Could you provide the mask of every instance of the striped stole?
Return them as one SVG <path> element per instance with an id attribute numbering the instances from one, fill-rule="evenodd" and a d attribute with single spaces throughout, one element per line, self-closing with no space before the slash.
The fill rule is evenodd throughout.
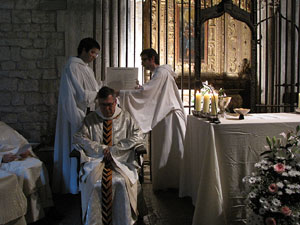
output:
<path id="1" fill-rule="evenodd" d="M 101 189 L 102 195 L 102 219 L 103 225 L 111 225 L 112 223 L 112 170 L 112 166 L 110 162 L 104 162 L 105 164 L 102 175 L 102 191 Z M 112 120 L 105 120 L 103 123 L 103 141 L 105 145 L 112 146 Z"/>

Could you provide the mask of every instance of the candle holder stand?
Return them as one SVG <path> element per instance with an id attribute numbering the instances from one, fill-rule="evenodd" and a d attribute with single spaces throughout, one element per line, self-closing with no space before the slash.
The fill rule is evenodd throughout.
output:
<path id="1" fill-rule="evenodd" d="M 207 118 L 210 123 L 214 123 L 217 124 L 221 123 L 218 117 L 218 115 L 209 115 Z"/>
<path id="2" fill-rule="evenodd" d="M 203 110 L 200 111 L 192 110 L 192 114 L 197 117 L 203 118 L 207 118 L 209 115 L 209 114 L 202 111 Z"/>

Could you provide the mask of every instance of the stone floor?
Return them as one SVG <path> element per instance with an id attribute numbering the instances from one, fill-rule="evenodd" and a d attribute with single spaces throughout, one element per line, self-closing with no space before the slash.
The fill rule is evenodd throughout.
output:
<path id="1" fill-rule="evenodd" d="M 152 189 L 152 185 L 149 176 L 149 170 L 150 169 L 146 168 L 145 177 L 145 181 L 142 186 L 143 186 L 143 191 L 144 197 L 148 211 L 148 214 L 143 218 L 144 222 L 139 223 L 139 225 L 191 225 L 194 208 L 190 198 L 178 198 L 178 191 L 176 190 L 161 191 L 153 193 Z M 80 195 L 75 195 L 68 194 L 66 195 L 55 195 L 54 199 L 56 210 L 56 212 L 50 212 L 48 217 L 30 225 L 81 225 L 80 212 Z"/>

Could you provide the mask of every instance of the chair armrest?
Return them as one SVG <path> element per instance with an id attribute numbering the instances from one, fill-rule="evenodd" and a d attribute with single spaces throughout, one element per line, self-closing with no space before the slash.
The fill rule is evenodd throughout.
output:
<path id="1" fill-rule="evenodd" d="M 139 155 L 143 155 L 147 153 L 146 148 L 145 149 L 144 145 L 140 145 L 135 148 L 135 152 L 137 156 Z"/>
<path id="2" fill-rule="evenodd" d="M 141 168 L 141 169 L 139 173 L 139 180 L 141 184 L 144 182 L 144 166 L 142 160 L 144 154 L 147 154 L 147 151 L 145 147 L 143 146 L 145 145 L 140 145 L 138 146 L 134 149 L 135 151 L 136 160 L 138 164 Z"/>
<path id="3" fill-rule="evenodd" d="M 80 152 L 74 149 L 73 149 L 71 153 L 68 155 L 71 157 L 75 157 L 80 159 Z"/>
<path id="4" fill-rule="evenodd" d="M 71 153 L 69 155 L 70 158 L 76 158 L 77 160 L 77 172 L 79 175 L 80 167 L 80 156 L 81 158 L 80 152 L 74 149 L 73 149 Z"/>

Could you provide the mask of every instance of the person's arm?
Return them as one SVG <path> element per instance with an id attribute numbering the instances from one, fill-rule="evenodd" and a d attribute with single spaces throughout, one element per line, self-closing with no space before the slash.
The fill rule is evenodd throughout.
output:
<path id="1" fill-rule="evenodd" d="M 9 153 L 8 154 L 4 154 L 2 157 L 2 162 L 4 163 L 8 163 L 13 161 L 17 159 L 18 158 L 15 154 Z"/>
<path id="2" fill-rule="evenodd" d="M 98 158 L 102 158 L 104 155 L 104 150 L 108 148 L 108 146 L 96 141 L 93 141 L 91 137 L 91 133 L 88 127 L 90 127 L 86 124 L 86 120 L 84 120 L 82 125 L 78 132 L 73 136 L 73 145 L 74 143 L 76 149 L 79 150 L 83 150 L 86 155 L 90 157 Z"/>
<path id="3" fill-rule="evenodd" d="M 82 67 L 76 66 L 71 66 L 70 69 L 71 77 L 72 84 L 75 90 L 75 96 L 76 100 L 78 103 L 87 107 L 93 104 L 96 98 L 99 88 L 99 86 L 97 82 L 94 78 L 94 76 L 93 72 L 90 68 L 86 68 L 89 72 L 90 73 L 85 73 L 88 71 L 82 71 Z M 84 87 L 83 83 L 87 83 L 95 89 L 96 90 L 90 90 Z"/>
<path id="4" fill-rule="evenodd" d="M 126 154 L 127 151 L 131 151 L 137 146 L 143 144 L 144 138 L 145 135 L 144 135 L 134 119 L 131 117 L 129 117 L 128 123 L 125 125 L 128 126 L 123 129 L 127 129 L 128 137 L 124 139 L 121 140 L 117 143 L 111 147 L 110 146 L 110 151 L 113 156 L 121 156 L 122 154 Z"/>

